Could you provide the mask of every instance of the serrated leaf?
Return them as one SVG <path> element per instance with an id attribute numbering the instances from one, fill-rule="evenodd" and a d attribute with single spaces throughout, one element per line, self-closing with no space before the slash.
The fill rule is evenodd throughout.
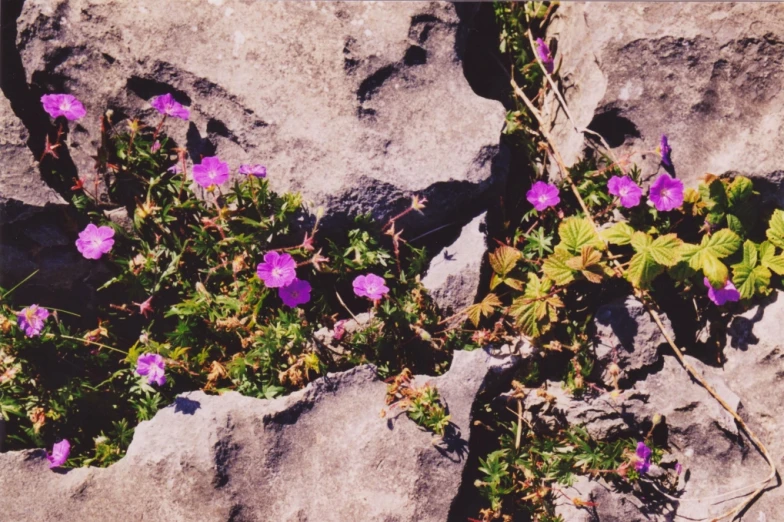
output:
<path id="1" fill-rule="evenodd" d="M 512 271 L 521 257 L 520 251 L 508 245 L 502 245 L 492 253 L 489 256 L 489 261 L 494 272 L 504 278 Z"/>
<path id="2" fill-rule="evenodd" d="M 649 247 L 649 251 L 654 260 L 659 264 L 669 267 L 673 266 L 681 259 L 680 248 L 683 243 L 675 234 L 666 234 L 655 239 Z"/>
<path id="3" fill-rule="evenodd" d="M 589 220 L 585 218 L 571 217 L 564 220 L 559 227 L 559 235 L 562 245 L 570 252 L 575 255 L 579 254 L 583 246 L 591 246 L 597 249 L 603 250 L 605 245 Z"/>
<path id="4" fill-rule="evenodd" d="M 626 245 L 630 243 L 635 230 L 629 225 L 623 222 L 619 222 L 609 228 L 602 231 L 601 236 L 602 238 L 612 244 L 619 245 Z"/>
<path id="5" fill-rule="evenodd" d="M 733 181 L 733 182 L 726 187 L 726 192 L 731 205 L 736 205 L 749 198 L 750 198 L 753 192 L 753 185 L 750 179 L 743 176 L 737 176 Z"/>
<path id="6" fill-rule="evenodd" d="M 721 215 L 727 211 L 728 205 L 728 201 L 724 183 L 719 179 L 715 179 L 707 184 L 700 184 L 699 190 L 702 200 L 710 214 Z"/>
<path id="7" fill-rule="evenodd" d="M 757 247 L 752 241 L 746 240 L 743 245 L 743 263 L 747 265 L 751 268 L 755 267 L 758 263 L 758 252 Z"/>
<path id="8" fill-rule="evenodd" d="M 766 241 L 761 244 L 759 248 L 760 260 L 761 265 L 771 270 L 779 275 L 784 275 L 784 255 L 775 255 L 775 246 Z"/>
<path id="9" fill-rule="evenodd" d="M 553 254 L 548 257 L 544 262 L 542 268 L 544 275 L 554 281 L 557 285 L 562 286 L 568 284 L 574 280 L 575 275 L 575 271 L 565 264 L 572 256 L 565 248 L 559 245 L 554 250 Z"/>
<path id="10" fill-rule="evenodd" d="M 482 316 L 488 317 L 495 312 L 495 308 L 501 306 L 502 304 L 499 298 L 493 293 L 488 293 L 481 302 L 470 306 L 466 309 L 466 313 L 470 321 L 476 326 L 477 328 Z"/>
<path id="11" fill-rule="evenodd" d="M 684 244 L 681 248 L 682 259 L 686 260 L 694 270 L 701 270 L 714 286 L 721 286 L 726 282 L 728 275 L 728 268 L 719 260 L 734 253 L 741 246 L 741 241 L 737 234 L 728 229 L 723 229 L 710 236 L 703 236 L 700 245 Z"/>
<path id="12" fill-rule="evenodd" d="M 743 299 L 748 299 L 752 297 L 757 293 L 764 293 L 770 283 L 771 271 L 764 266 L 758 266 L 758 247 L 752 241 L 746 241 L 743 246 L 743 261 L 732 266 L 733 270 L 733 281 Z M 765 255 L 770 256 L 770 249 L 767 245 Z M 775 253 L 775 247 L 773 249 Z"/>
<path id="13" fill-rule="evenodd" d="M 635 251 L 640 252 L 646 250 L 650 246 L 653 241 L 651 236 L 643 232 L 638 232 L 633 233 L 630 243 Z"/>
<path id="14" fill-rule="evenodd" d="M 601 283 L 604 277 L 605 273 L 603 267 L 599 265 L 595 265 L 580 271 L 583 276 L 587 280 L 592 283 L 597 284 Z"/>
<path id="15" fill-rule="evenodd" d="M 746 235 L 746 230 L 743 224 L 740 219 L 736 216 L 732 214 L 727 214 L 726 217 L 728 228 L 737 234 L 742 237 Z"/>
<path id="16" fill-rule="evenodd" d="M 701 267 L 705 276 L 706 276 L 714 287 L 723 287 L 727 280 L 729 273 L 727 266 L 715 256 L 705 256 L 703 259 L 703 263 Z"/>
<path id="17" fill-rule="evenodd" d="M 493 290 L 503 283 L 504 279 L 502 277 L 495 273 L 493 273 L 491 277 L 490 286 L 490 290 Z"/>
<path id="18" fill-rule="evenodd" d="M 584 246 L 579 256 L 576 256 L 566 261 L 566 265 L 570 268 L 577 271 L 584 270 L 594 265 L 598 264 L 601 260 L 601 253 L 597 252 L 592 246 Z"/>
<path id="19" fill-rule="evenodd" d="M 529 273 L 524 295 L 514 300 L 511 305 L 509 311 L 510 315 L 516 319 L 516 323 L 527 336 L 538 337 L 548 329 L 551 322 L 557 318 L 557 308 L 562 307 L 563 303 L 557 295 L 548 295 L 552 288 L 553 282 L 547 278 L 540 279 L 536 274 Z"/>
<path id="20" fill-rule="evenodd" d="M 768 240 L 774 245 L 780 248 L 784 248 L 784 211 L 777 209 L 774 212 L 770 220 L 768 229 L 766 233 Z"/>
<path id="21" fill-rule="evenodd" d="M 733 265 L 733 282 L 738 290 L 742 299 L 749 299 L 756 295 L 765 293 L 770 283 L 771 271 L 763 266 L 758 266 L 751 268 L 744 263 Z"/>
<path id="22" fill-rule="evenodd" d="M 502 282 L 508 286 L 516 290 L 521 291 L 523 290 L 523 282 L 517 279 L 511 278 L 507 278 Z"/>
<path id="23" fill-rule="evenodd" d="M 648 286 L 650 282 L 664 270 L 664 267 L 656 262 L 650 253 L 649 249 L 643 249 L 642 251 L 635 254 L 630 261 L 629 266 L 626 272 L 627 280 L 634 286 L 638 288 L 643 288 Z"/>

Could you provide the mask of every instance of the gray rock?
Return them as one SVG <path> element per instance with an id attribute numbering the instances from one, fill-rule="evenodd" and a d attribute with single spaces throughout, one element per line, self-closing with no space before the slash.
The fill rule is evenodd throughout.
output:
<path id="1" fill-rule="evenodd" d="M 615 398 L 609 393 L 603 393 L 599 396 L 591 395 L 576 397 L 564 390 L 559 382 L 549 381 L 544 389 L 529 393 L 524 400 L 524 417 L 536 429 L 552 433 L 565 426 L 572 425 L 583 426 L 593 439 L 602 440 L 628 435 L 632 430 L 623 417 L 630 400 L 646 400 L 648 396 L 640 396 L 640 394 L 629 394 L 626 402 Z"/>
<path id="2" fill-rule="evenodd" d="M 486 213 L 482 213 L 465 226 L 456 240 L 450 245 L 444 248 L 434 257 L 422 282 L 429 291 L 440 308 L 457 313 L 473 303 L 479 291 L 480 279 L 480 271 L 486 250 L 486 238 L 485 221 Z"/>
<path id="3" fill-rule="evenodd" d="M 13 113 L 10 102 L 0 93 L 0 223 L 6 222 L 9 218 L 4 208 L 7 202 L 12 199 L 33 207 L 42 207 L 48 204 L 65 204 L 64 200 L 52 189 L 45 184 L 39 173 L 36 160 L 27 145 L 29 134 L 21 120 Z M 16 214 L 15 218 L 21 217 Z"/>
<path id="4" fill-rule="evenodd" d="M 107 469 L 83 468 L 60 472 L 49 471 L 43 450 L 0 454 L 0 495 L 4 500 L 4 518 L 17 521 L 38 520 L 88 521 L 96 520 L 321 521 L 369 520 L 406 521 L 444 521 L 460 483 L 466 456 L 474 403 L 480 391 L 497 384 L 516 367 L 519 357 L 494 358 L 482 350 L 456 353 L 450 371 L 438 378 L 416 377 L 417 385 L 429 381 L 438 388 L 452 416 L 453 430 L 444 440 L 437 440 L 402 414 L 380 417 L 387 388 L 369 365 L 338 374 L 332 374 L 287 397 L 271 400 L 252 399 L 232 392 L 216 397 L 196 391 L 179 396 L 174 404 L 158 412 L 153 419 L 139 424 L 125 458 Z M 47 502 L 29 502 L 33 495 Z"/>
<path id="5" fill-rule="evenodd" d="M 628 375 L 656 364 L 659 359 L 659 347 L 667 341 L 658 326 L 650 316 L 641 302 L 630 296 L 599 308 L 595 314 L 594 323 L 596 331 L 594 345 L 597 361 L 601 369 L 603 379 L 608 385 L 613 382 L 608 368 L 613 362 L 620 367 L 621 380 L 627 380 Z M 670 337 L 675 338 L 668 318 L 662 315 L 662 321 Z"/>
<path id="6" fill-rule="evenodd" d="M 692 187 L 703 174 L 736 173 L 768 179 L 779 185 L 784 174 L 780 151 L 784 148 L 784 136 L 779 130 L 784 124 L 784 4 L 723 3 L 631 3 L 590 3 L 562 3 L 548 31 L 548 39 L 557 42 L 557 60 L 562 60 L 561 72 L 567 103 L 578 128 L 590 127 L 603 134 L 619 158 L 633 150 L 644 152 L 644 157 L 634 156 L 646 178 L 658 172 L 659 157 L 654 151 L 662 134 L 669 135 L 677 175 Z M 584 137 L 576 132 L 552 99 L 553 133 L 567 164 L 572 165 L 584 150 Z"/>
<path id="7" fill-rule="evenodd" d="M 781 348 L 784 337 L 784 297 L 780 291 L 775 291 L 772 296 L 745 313 L 732 319 L 727 336 L 727 343 L 723 353 L 726 359 L 724 366 L 715 372 L 736 393 L 742 398 L 742 406 L 738 409 L 741 415 L 767 447 L 779 467 L 784 460 L 784 420 L 781 415 L 781 398 L 784 394 L 784 353 Z M 751 521 L 763 520 L 770 522 L 781 518 L 781 507 L 784 503 L 784 492 L 780 486 L 768 490 L 748 511 L 746 518 Z M 748 481 L 762 480 L 767 472 L 766 467 L 755 453 L 747 466 L 756 473 Z"/>
<path id="8" fill-rule="evenodd" d="M 645 502 L 629 493 L 621 492 L 602 479 L 593 480 L 581 475 L 572 486 L 562 488 L 563 492 L 568 498 L 562 495 L 555 497 L 555 514 L 562 516 L 565 522 L 649 522 L 653 520 L 666 520 L 662 518 L 657 518 L 655 514 L 645 513 Z M 595 506 L 578 506 L 574 504 L 574 499 L 593 503 Z"/>
<path id="9" fill-rule="evenodd" d="M 471 21 L 459 18 L 452 3 L 383 3 L 248 2 L 240 0 L 212 0 L 185 9 L 175 0 L 108 1 L 96 4 L 87 0 L 47 0 L 26 3 L 18 22 L 18 45 L 28 79 L 46 91 L 68 91 L 83 100 L 89 115 L 71 128 L 72 157 L 83 177 L 93 172 L 92 154 L 98 142 L 98 116 L 106 109 L 155 124 L 160 119 L 148 103 L 153 96 L 169 92 L 191 109 L 190 122 L 170 121 L 166 128 L 179 143 L 186 145 L 193 160 L 215 153 L 235 169 L 242 163 L 264 163 L 274 190 L 301 190 L 306 200 L 340 213 L 372 212 L 381 219 L 408 206 L 412 193 L 425 194 L 429 201 L 426 218 L 404 220 L 407 231 L 423 230 L 474 205 L 504 176 L 506 161 L 498 146 L 505 113 L 501 104 L 475 95 L 464 75 L 462 58 Z"/>

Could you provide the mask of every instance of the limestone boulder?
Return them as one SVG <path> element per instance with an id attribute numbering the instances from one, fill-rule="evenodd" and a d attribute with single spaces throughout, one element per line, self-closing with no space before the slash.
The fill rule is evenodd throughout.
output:
<path id="1" fill-rule="evenodd" d="M 169 92 L 192 111 L 189 121 L 168 121 L 167 129 L 180 145 L 186 146 L 193 162 L 214 154 L 230 164 L 235 174 L 241 163 L 263 163 L 274 189 L 300 191 L 307 200 L 341 214 L 372 212 L 382 220 L 408 206 L 413 193 L 428 197 L 426 217 L 406 225 L 408 231 L 423 230 L 470 207 L 477 207 L 505 175 L 507 159 L 498 144 L 505 114 L 501 104 L 474 94 L 465 75 L 463 59 L 472 24 L 470 8 L 458 11 L 452 3 L 324 2 L 248 2 L 240 0 L 212 0 L 184 5 L 173 0 L 109 1 L 34 0 L 25 3 L 18 21 L 17 45 L 28 81 L 35 92 L 68 92 L 83 100 L 89 114 L 70 129 L 71 154 L 81 176 L 90 177 L 94 169 L 91 155 L 99 143 L 99 115 L 111 108 L 116 126 L 125 127 L 127 118 L 140 117 L 154 126 L 160 119 L 148 102 L 155 96 Z"/>
<path id="2" fill-rule="evenodd" d="M 380 416 L 385 404 L 386 385 L 369 365 L 324 377 L 299 392 L 274 400 L 260 400 L 232 393 L 214 397 L 197 391 L 185 394 L 137 428 L 125 458 L 106 469 L 89 468 L 49 471 L 44 450 L 0 453 L 0 495 L 4 500 L 4 518 L 17 521 L 51 520 L 74 521 L 97 520 L 309 521 L 384 520 L 420 522 L 446 520 L 462 479 L 468 448 L 473 412 L 479 394 L 509 383 L 519 357 L 496 357 L 483 350 L 456 353 L 450 371 L 439 377 L 416 376 L 415 385 L 429 383 L 438 389 L 453 421 L 444 438 L 438 438 L 416 425 L 396 408 Z M 45 498 L 46 502 L 30 501 L 34 498 Z"/>
<path id="3" fill-rule="evenodd" d="M 775 195 L 784 174 L 781 151 L 784 146 L 784 136 L 779 130 L 784 124 L 784 15 L 784 5 L 744 3 L 622 3 L 582 2 L 561 4 L 546 36 L 556 49 L 565 97 L 574 121 L 570 122 L 555 100 L 549 105 L 554 135 L 568 165 L 573 164 L 585 149 L 584 136 L 573 129 L 591 128 L 604 136 L 618 158 L 623 158 L 633 151 L 643 153 L 629 158 L 641 166 L 644 177 L 652 177 L 658 172 L 659 156 L 654 151 L 662 134 L 669 136 L 676 175 L 691 187 L 706 173 L 720 174 L 733 173 L 759 178 Z"/>

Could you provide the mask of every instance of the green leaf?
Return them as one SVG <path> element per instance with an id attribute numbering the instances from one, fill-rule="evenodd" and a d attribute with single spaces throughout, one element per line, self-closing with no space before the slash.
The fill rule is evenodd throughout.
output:
<path id="1" fill-rule="evenodd" d="M 645 250 L 650 247 L 653 241 L 652 237 L 646 233 L 637 231 L 632 236 L 630 243 L 636 252 L 640 252 Z"/>
<path id="2" fill-rule="evenodd" d="M 751 267 L 757 266 L 758 261 L 758 252 L 757 247 L 752 241 L 746 240 L 743 245 L 743 263 Z"/>
<path id="3" fill-rule="evenodd" d="M 740 219 L 736 216 L 732 214 L 727 214 L 726 217 L 728 228 L 737 234 L 742 237 L 746 235 L 746 230 L 743 224 Z"/>
<path id="4" fill-rule="evenodd" d="M 654 261 L 667 267 L 674 266 L 681 259 L 680 248 L 683 243 L 675 234 L 668 234 L 659 237 L 654 240 L 649 247 L 649 251 Z"/>
<path id="5" fill-rule="evenodd" d="M 604 249 L 605 245 L 589 220 L 585 218 L 571 217 L 564 220 L 559 227 L 559 235 L 562 245 L 570 252 L 575 255 L 579 254 L 583 246 L 592 246 L 600 250 Z"/>
<path id="6" fill-rule="evenodd" d="M 714 256 L 705 256 L 703 259 L 703 263 L 701 267 L 705 276 L 709 279 L 710 283 L 715 287 L 723 287 L 727 280 L 729 273 L 727 266 L 720 260 Z"/>
<path id="7" fill-rule="evenodd" d="M 473 323 L 476 328 L 478 326 L 482 316 L 487 317 L 493 314 L 496 308 L 501 306 L 502 304 L 498 297 L 493 293 L 488 293 L 481 302 L 470 306 L 466 309 L 466 313 L 469 320 Z"/>
<path id="8" fill-rule="evenodd" d="M 563 246 L 559 245 L 555 247 L 553 254 L 544 261 L 542 268 L 544 275 L 551 279 L 559 286 L 567 285 L 574 280 L 575 271 L 565 263 L 573 256 Z"/>
<path id="9" fill-rule="evenodd" d="M 752 297 L 756 294 L 765 294 L 770 283 L 771 271 L 765 267 L 759 266 L 751 268 L 747 265 L 743 263 L 733 265 L 733 282 L 738 290 L 742 299 L 748 299 Z"/>
<path id="10" fill-rule="evenodd" d="M 624 222 L 619 222 L 609 228 L 602 231 L 601 234 L 602 238 L 612 244 L 619 245 L 625 245 L 629 244 L 635 231 L 631 226 Z"/>
<path id="11" fill-rule="evenodd" d="M 720 179 L 716 178 L 711 181 L 708 185 L 700 183 L 699 190 L 701 198 L 710 214 L 720 217 L 727 211 L 728 205 L 727 195 L 724 184 Z"/>
<path id="12" fill-rule="evenodd" d="M 784 211 L 777 209 L 774 212 L 770 220 L 768 229 L 766 233 L 768 240 L 774 245 L 780 248 L 784 248 Z"/>
<path id="13" fill-rule="evenodd" d="M 508 273 L 512 271 L 521 257 L 520 251 L 510 246 L 502 245 L 494 252 L 489 255 L 489 259 L 491 266 L 495 273 L 499 275 L 502 279 L 506 277 Z"/>
<path id="14" fill-rule="evenodd" d="M 743 246 L 743 261 L 732 266 L 733 270 L 733 281 L 743 299 L 748 299 L 759 293 L 765 293 L 770 283 L 771 272 L 767 267 L 758 265 L 758 248 L 752 241 L 746 241 Z M 766 246 L 766 255 L 770 256 L 770 248 Z M 775 253 L 775 246 L 773 250 Z"/>
<path id="15" fill-rule="evenodd" d="M 515 318 L 517 324 L 525 334 L 534 337 L 538 337 L 548 329 L 551 322 L 557 320 L 557 308 L 563 307 L 563 303 L 557 295 L 549 295 L 554 283 L 546 277 L 541 279 L 534 273 L 529 273 L 524 295 L 514 300 L 511 305 L 509 311 L 510 315 Z"/>
<path id="16" fill-rule="evenodd" d="M 680 259 L 680 253 L 682 242 L 675 234 L 668 234 L 654 239 L 646 233 L 636 232 L 632 235 L 631 244 L 636 252 L 630 261 L 629 267 L 627 271 L 627 279 L 636 287 L 647 287 L 665 268 L 676 265 Z"/>
<path id="17" fill-rule="evenodd" d="M 684 244 L 681 248 L 682 258 L 687 261 L 693 270 L 701 270 L 714 286 L 723 286 L 728 276 L 728 268 L 719 260 L 733 254 L 741 246 L 741 241 L 737 234 L 728 229 L 723 229 L 710 236 L 703 236 L 700 245 Z"/>
<path id="18" fill-rule="evenodd" d="M 726 189 L 727 196 L 731 205 L 737 205 L 751 197 L 753 193 L 753 185 L 750 179 L 743 176 L 737 176 L 733 181 Z"/>
<path id="19" fill-rule="evenodd" d="M 647 248 L 642 251 L 635 254 L 632 258 L 626 273 L 628 281 L 638 288 L 647 287 L 650 282 L 664 270 L 664 267 L 656 262 Z"/>
<path id="20" fill-rule="evenodd" d="M 766 241 L 761 244 L 759 248 L 760 258 L 760 263 L 765 267 L 780 275 L 784 275 L 784 255 L 775 255 L 775 246 Z"/>
<path id="21" fill-rule="evenodd" d="M 579 272 L 589 281 L 593 283 L 600 283 L 603 278 L 603 267 L 601 264 L 602 254 L 590 246 L 586 246 L 582 248 L 581 254 L 566 261 L 567 266 Z"/>

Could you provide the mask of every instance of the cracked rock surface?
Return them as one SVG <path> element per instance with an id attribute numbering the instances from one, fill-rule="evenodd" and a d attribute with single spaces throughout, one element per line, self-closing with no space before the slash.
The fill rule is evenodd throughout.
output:
<path id="1" fill-rule="evenodd" d="M 737 496 L 765 478 L 769 469 L 763 458 L 741 431 L 734 420 L 705 389 L 692 379 L 674 356 L 665 351 L 660 364 L 649 367 L 647 374 L 640 373 L 619 395 L 590 393 L 578 399 L 562 391 L 558 382 L 548 383 L 547 395 L 531 393 L 525 399 L 528 419 L 543 430 L 566 424 L 581 424 L 596 438 L 631 436 L 640 440 L 651 428 L 654 415 L 661 415 L 665 424 L 670 462 L 680 462 L 686 472 L 681 476 L 678 495 L 685 501 L 679 503 L 659 497 L 643 483 L 641 491 L 620 491 L 606 481 L 581 478 L 565 492 L 571 498 L 575 496 L 596 503 L 593 509 L 578 508 L 569 502 L 559 500 L 557 510 L 566 520 L 575 522 L 662 521 L 672 520 L 673 516 L 709 519 L 729 510 L 743 499 Z M 728 404 L 738 412 L 766 445 L 779 466 L 782 461 L 782 424 L 780 418 L 771 413 L 777 410 L 784 387 L 784 359 L 781 355 L 780 341 L 784 322 L 784 302 L 779 291 L 759 305 L 733 319 L 729 327 L 724 355 L 727 359 L 723 367 L 711 367 L 686 354 L 686 361 L 695 368 Z M 779 519 L 783 493 L 776 483 L 748 509 L 743 520 L 772 522 Z M 638 318 L 641 329 L 646 320 Z M 734 490 L 721 498 L 712 498 Z"/>
<path id="2" fill-rule="evenodd" d="M 624 3 L 581 2 L 560 4 L 555 20 L 548 29 L 548 39 L 557 42 L 557 60 L 563 60 L 560 71 L 571 113 L 578 128 L 589 127 L 603 135 L 619 158 L 631 150 L 648 151 L 643 157 L 633 157 L 647 177 L 657 173 L 659 157 L 654 151 L 662 133 L 669 136 L 676 173 L 690 187 L 705 173 L 733 173 L 769 180 L 777 191 L 784 175 L 780 152 L 784 147 L 784 135 L 779 131 L 784 122 L 784 5 L 744 3 Z M 575 133 L 568 119 L 552 99 L 553 133 L 567 164 L 573 164 L 585 149 L 582 135 Z M 784 193 L 778 192 L 779 202 L 784 201 Z"/>
<path id="3" fill-rule="evenodd" d="M 394 408 L 382 418 L 386 386 L 368 365 L 320 379 L 299 392 L 274 400 L 259 400 L 232 393 L 212 397 L 201 392 L 186 393 L 138 427 L 125 458 L 108 468 L 82 468 L 65 471 L 49 471 L 44 451 L 36 450 L 0 454 L 0 496 L 3 500 L 3 519 L 19 521 L 151 520 L 194 521 L 324 521 L 369 520 L 410 522 L 445 521 L 460 482 L 468 448 L 472 411 L 480 393 L 508 383 L 519 357 L 495 357 L 483 350 L 456 352 L 449 372 L 437 378 L 417 376 L 416 386 L 429 382 L 437 387 L 451 415 L 452 428 L 440 442 Z"/>
<path id="4" fill-rule="evenodd" d="M 501 103 L 476 96 L 465 77 L 463 57 L 470 32 L 471 10 L 448 3 L 402 2 L 353 3 L 211 1 L 184 6 L 173 0 L 108 1 L 74 0 L 33 0 L 26 2 L 17 23 L 17 44 L 28 82 L 41 92 L 67 91 L 84 101 L 89 115 L 70 129 L 71 155 L 81 175 L 88 176 L 93 172 L 91 155 L 99 141 L 98 115 L 111 108 L 116 117 L 140 117 L 153 125 L 160 119 L 148 103 L 153 96 L 170 92 L 192 112 L 189 122 L 171 121 L 167 129 L 197 163 L 202 156 L 217 155 L 236 170 L 240 163 L 266 164 L 273 189 L 301 191 L 305 199 L 346 215 L 370 211 L 382 219 L 408 206 L 411 194 L 424 192 L 430 202 L 427 214 L 443 224 L 444 217 L 473 207 L 505 176 L 506 158 L 498 146 L 505 113 Z M 432 224 L 420 219 L 423 229 Z"/>

